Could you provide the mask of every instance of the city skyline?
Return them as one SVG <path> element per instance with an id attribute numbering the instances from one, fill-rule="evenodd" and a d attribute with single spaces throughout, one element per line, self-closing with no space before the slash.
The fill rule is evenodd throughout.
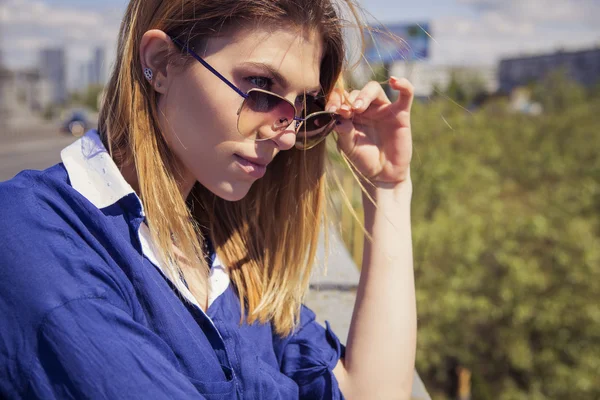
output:
<path id="1" fill-rule="evenodd" d="M 371 16 L 371 21 L 377 20 L 386 24 L 430 21 L 433 39 L 431 45 L 431 58 L 428 63 L 439 65 L 496 65 L 501 58 L 566 50 L 588 48 L 600 45 L 600 25 L 595 22 L 595 16 L 600 15 L 600 0 L 573 0 L 568 3 L 557 0 L 422 0 L 418 4 L 385 0 L 368 0 L 361 3 L 366 14 Z M 91 2 L 78 0 L 5 0 L 0 5 L 0 22 L 3 26 L 2 46 L 5 64 L 10 68 L 35 67 L 37 55 L 44 47 L 64 47 L 67 57 L 68 88 L 76 87 L 80 74 L 80 65 L 93 59 L 93 50 L 99 46 L 106 48 L 106 70 L 113 63 L 118 30 L 127 0 L 105 0 L 101 2 Z"/>

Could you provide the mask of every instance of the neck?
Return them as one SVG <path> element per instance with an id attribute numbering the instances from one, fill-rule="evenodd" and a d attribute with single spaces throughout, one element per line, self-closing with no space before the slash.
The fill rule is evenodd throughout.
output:
<path id="1" fill-rule="evenodd" d="M 140 189 L 137 171 L 135 165 L 128 165 L 120 167 L 120 171 L 122 175 L 138 196 L 141 198 L 141 189 Z M 177 185 L 179 189 L 180 194 L 182 195 L 183 199 L 187 199 L 193 187 L 196 182 L 193 178 L 180 175 L 177 180 Z"/>

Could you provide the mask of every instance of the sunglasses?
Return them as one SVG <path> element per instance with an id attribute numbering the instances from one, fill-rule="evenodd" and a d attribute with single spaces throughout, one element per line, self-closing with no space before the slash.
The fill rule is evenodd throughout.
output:
<path id="1" fill-rule="evenodd" d="M 309 96 L 305 100 L 305 118 L 300 117 L 298 111 L 293 103 L 287 99 L 272 92 L 266 90 L 254 88 L 244 92 L 223 76 L 192 50 L 177 39 L 171 36 L 171 40 L 177 45 L 184 50 L 220 79 L 244 99 L 237 113 L 238 117 L 237 126 L 238 131 L 244 138 L 256 141 L 268 140 L 289 128 L 291 124 L 295 124 L 296 141 L 295 148 L 302 150 L 311 149 L 323 141 L 332 132 L 339 120 L 339 115 L 333 112 L 325 111 L 325 99 Z"/>

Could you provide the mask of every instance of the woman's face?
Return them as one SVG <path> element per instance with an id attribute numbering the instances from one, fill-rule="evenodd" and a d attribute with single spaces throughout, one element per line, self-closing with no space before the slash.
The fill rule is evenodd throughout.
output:
<path id="1" fill-rule="evenodd" d="M 160 87 L 164 92 L 159 101 L 160 124 L 164 135 L 183 173 L 182 192 L 186 196 L 197 181 L 218 196 L 229 201 L 235 201 L 244 197 L 254 182 L 264 175 L 266 168 L 255 164 L 268 165 L 279 152 L 291 149 L 295 142 L 294 124 L 268 140 L 256 141 L 242 137 L 237 130 L 237 112 L 244 99 L 196 60 L 190 67 L 178 70 L 167 66 L 166 85 Z M 241 29 L 229 35 L 210 39 L 207 44 L 206 52 L 195 51 L 215 69 L 245 93 L 253 87 L 268 90 L 286 98 L 301 108 L 304 94 L 318 94 L 320 87 L 320 66 L 322 55 L 322 43 L 317 34 L 303 34 L 299 30 L 283 27 L 272 29 Z"/>

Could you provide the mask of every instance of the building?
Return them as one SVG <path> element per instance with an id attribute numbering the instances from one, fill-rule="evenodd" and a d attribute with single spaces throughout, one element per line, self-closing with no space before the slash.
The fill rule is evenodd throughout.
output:
<path id="1" fill-rule="evenodd" d="M 65 50 L 62 48 L 54 48 L 52 49 L 43 49 L 40 53 L 40 61 L 39 70 L 42 79 L 48 81 L 51 86 L 51 99 L 52 103 L 63 104 L 67 101 L 68 97 L 66 77 L 66 63 Z"/>
<path id="2" fill-rule="evenodd" d="M 31 69 L 22 69 L 14 72 L 14 82 L 17 94 L 17 98 L 19 103 L 19 107 L 24 107 L 33 112 L 41 112 L 53 102 L 53 85 L 47 80 L 42 77 L 39 70 Z"/>
<path id="3" fill-rule="evenodd" d="M 4 68 L 0 64 L 0 131 L 2 130 L 9 117 L 10 109 L 10 100 L 12 97 L 14 89 L 13 80 L 13 76 L 12 72 Z"/>
<path id="4" fill-rule="evenodd" d="M 565 70 L 569 77 L 586 87 L 591 87 L 600 82 L 600 46 L 598 48 L 571 52 L 559 51 L 557 53 L 506 59 L 500 61 L 498 76 L 500 90 L 504 93 L 509 93 L 517 87 L 524 86 L 542 79 L 550 72 L 561 68 Z"/>
<path id="5" fill-rule="evenodd" d="M 12 70 L 0 69 L 0 90 L 2 94 L 0 101 L 0 113 L 2 113 L 5 122 L 10 123 L 21 120 L 25 121 L 34 119 L 36 115 L 40 115 L 53 101 L 54 95 L 54 85 L 42 78 L 38 70 L 30 69 Z"/>
<path id="6" fill-rule="evenodd" d="M 96 85 L 103 85 L 105 82 L 104 74 L 105 54 L 105 50 L 101 47 L 96 47 L 93 53 L 92 59 L 89 65 L 89 84 Z"/>
<path id="7" fill-rule="evenodd" d="M 404 77 L 410 80 L 415 89 L 415 97 L 425 99 L 435 94 L 436 90 L 444 91 L 449 85 L 453 78 L 457 80 L 461 85 L 488 93 L 494 93 L 498 90 L 497 72 L 497 68 L 492 66 L 452 66 L 436 65 L 425 63 L 395 63 L 392 67 L 390 73 L 395 76 Z"/>

